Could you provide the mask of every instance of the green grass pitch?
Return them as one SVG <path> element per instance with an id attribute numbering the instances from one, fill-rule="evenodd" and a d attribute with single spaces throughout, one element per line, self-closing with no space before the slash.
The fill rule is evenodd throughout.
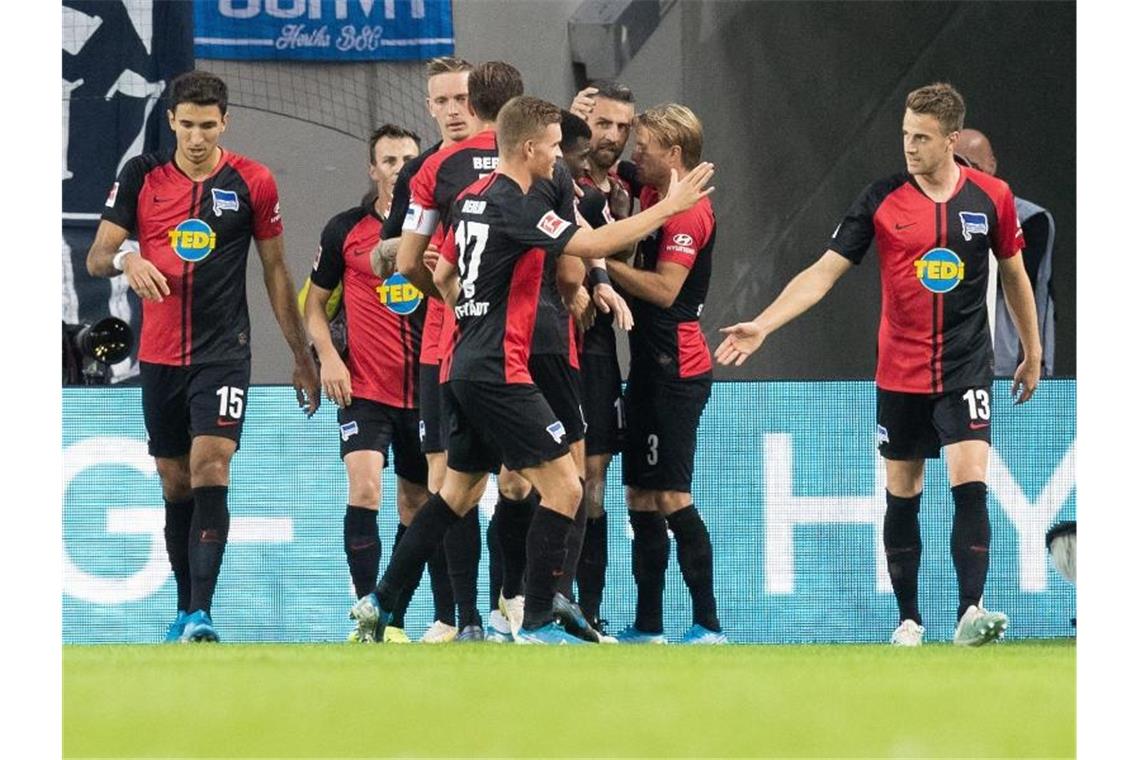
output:
<path id="1" fill-rule="evenodd" d="M 1066 757 L 1075 756 L 1076 648 L 1071 640 L 1039 642 L 1006 642 L 972 650 L 932 643 L 916 650 L 860 645 L 684 647 L 524 647 L 505 645 L 234 645 L 66 646 L 63 651 L 64 757 L 281 757 L 454 756 L 601 757 L 611 756 Z"/>

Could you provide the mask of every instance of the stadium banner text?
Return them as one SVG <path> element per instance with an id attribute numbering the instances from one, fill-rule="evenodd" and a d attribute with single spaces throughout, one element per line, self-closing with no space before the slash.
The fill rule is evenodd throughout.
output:
<path id="1" fill-rule="evenodd" d="M 876 451 L 875 392 L 871 382 L 779 382 L 717 382 L 700 424 L 693 499 L 707 522 L 714 546 L 717 599 L 726 633 L 736 642 L 886 642 L 898 619 L 882 549 L 885 474 Z M 241 448 L 234 458 L 230 494 L 231 532 L 212 613 L 224 641 L 318 642 L 343 640 L 350 627 L 346 612 L 354 601 L 343 550 L 342 524 L 347 494 L 334 405 L 326 402 L 310 421 L 298 410 L 292 387 L 251 387 Z M 66 388 L 63 392 L 63 639 L 64 643 L 158 642 L 174 615 L 175 592 L 163 540 L 163 506 L 158 475 L 147 448 L 138 387 Z M 1050 564 L 1043 535 L 1054 521 L 1075 518 L 1075 380 L 1045 380 L 1030 403 L 1013 407 L 1008 379 L 993 386 L 993 448 L 989 472 L 992 545 L 985 606 L 1010 614 L 1009 639 L 1072 636 L 1076 591 Z M 957 601 L 954 570 L 948 549 L 953 510 L 943 462 L 930 461 L 920 515 L 924 550 L 920 578 L 920 605 L 930 641 L 951 638 Z M 632 621 L 635 598 L 619 456 L 614 459 L 607 487 L 609 561 L 602 615 L 618 628 Z M 691 610 L 673 549 L 664 601 L 666 634 L 675 639 L 689 626 Z M 396 526 L 394 475 L 383 470 L 382 565 L 387 563 Z M 417 637 L 432 622 L 431 594 L 425 577 L 408 613 L 408 634 Z M 483 549 L 478 606 L 487 614 L 487 554 Z M 484 528 L 497 495 L 493 478 L 479 509 Z"/>
<path id="2" fill-rule="evenodd" d="M 194 48 L 197 57 L 206 59 L 341 61 L 393 60 L 424 60 L 437 56 L 454 54 L 454 40 L 450 0 L 195 0 Z"/>

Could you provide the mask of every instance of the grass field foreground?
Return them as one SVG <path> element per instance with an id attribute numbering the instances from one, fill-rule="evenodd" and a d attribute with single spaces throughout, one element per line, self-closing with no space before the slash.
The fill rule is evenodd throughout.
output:
<path id="1" fill-rule="evenodd" d="M 64 648 L 64 757 L 154 757 L 583 756 L 1071 757 L 1075 755 L 1076 647 L 1070 641 L 1008 642 L 973 650 L 936 644 L 909 651 L 881 645 L 680 647 L 522 647 L 506 645 L 311 645 L 69 646 Z"/>

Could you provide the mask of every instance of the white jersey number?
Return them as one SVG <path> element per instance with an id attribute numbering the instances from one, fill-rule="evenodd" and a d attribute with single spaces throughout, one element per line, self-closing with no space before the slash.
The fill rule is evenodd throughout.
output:
<path id="1" fill-rule="evenodd" d="M 459 250 L 458 264 L 463 295 L 468 299 L 473 298 L 482 255 L 486 246 L 489 235 L 489 225 L 484 223 L 461 220 L 456 227 L 455 237 Z"/>

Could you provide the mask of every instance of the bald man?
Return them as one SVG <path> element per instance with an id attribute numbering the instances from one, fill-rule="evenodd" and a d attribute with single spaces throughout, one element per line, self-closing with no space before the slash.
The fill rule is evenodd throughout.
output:
<path id="1" fill-rule="evenodd" d="M 1052 251 L 1055 233 L 1053 217 L 1046 209 L 1024 199 L 1015 197 L 1015 206 L 1025 239 L 1023 254 L 1024 264 L 1032 285 L 1037 308 L 1038 328 L 1042 346 L 1042 376 L 1052 376 L 1054 372 L 1055 334 L 1055 309 L 1052 296 Z M 997 283 L 997 291 L 987 301 L 990 309 L 994 338 L 995 372 L 998 376 L 1012 376 L 1020 361 L 1018 335 L 1003 298 L 999 297 L 1001 288 L 1000 279 L 995 277 L 990 280 Z M 966 128 L 961 131 L 956 152 L 970 161 L 975 167 L 988 174 L 995 175 L 997 170 L 997 159 L 989 139 L 979 130 Z"/>

